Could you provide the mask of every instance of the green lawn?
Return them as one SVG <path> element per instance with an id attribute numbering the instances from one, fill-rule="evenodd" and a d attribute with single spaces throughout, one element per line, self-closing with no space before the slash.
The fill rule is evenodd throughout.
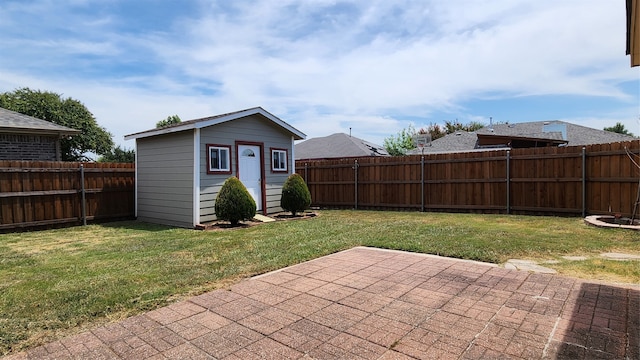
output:
<path id="1" fill-rule="evenodd" d="M 640 254 L 640 233 L 626 230 L 605 230 L 585 225 L 581 219 L 569 218 L 403 212 L 343 211 L 323 211 L 314 219 L 267 223 L 244 229 L 216 231 L 197 231 L 133 222 L 122 222 L 37 232 L 0 235 L 0 355 L 40 344 L 103 323 L 153 309 L 185 297 L 228 285 L 239 279 L 266 272 L 360 245 L 428 253 L 498 263 L 514 258 L 541 260 L 560 260 L 559 264 L 547 265 L 565 274 L 593 279 L 640 283 L 640 267 L 638 262 L 620 262 L 598 259 L 600 252 L 624 252 Z M 561 255 L 588 255 L 590 259 L 581 263 L 562 260 Z"/>

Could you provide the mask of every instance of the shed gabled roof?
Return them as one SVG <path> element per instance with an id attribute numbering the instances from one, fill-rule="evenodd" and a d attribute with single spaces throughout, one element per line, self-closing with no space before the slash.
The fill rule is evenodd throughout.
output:
<path id="1" fill-rule="evenodd" d="M 389 156 L 388 152 L 382 147 L 364 140 L 342 133 L 337 133 L 324 137 L 313 138 L 295 145 L 295 154 L 296 160 L 303 159 L 318 159 L 341 158 L 353 157 L 376 156 Z"/>
<path id="2" fill-rule="evenodd" d="M 146 131 L 130 134 L 124 137 L 125 140 L 135 139 L 149 137 L 183 131 L 186 130 L 203 128 L 234 120 L 253 115 L 260 115 L 276 125 L 281 127 L 292 134 L 295 140 L 302 140 L 306 138 L 306 135 L 274 115 L 268 112 L 261 107 L 256 107 L 248 109 L 202 118 L 185 121 L 180 123 L 156 129 L 151 129 Z"/>
<path id="3" fill-rule="evenodd" d="M 0 133 L 26 134 L 43 135 L 55 135 L 59 136 L 79 134 L 81 131 L 23 114 L 2 108 L 0 108 Z"/>

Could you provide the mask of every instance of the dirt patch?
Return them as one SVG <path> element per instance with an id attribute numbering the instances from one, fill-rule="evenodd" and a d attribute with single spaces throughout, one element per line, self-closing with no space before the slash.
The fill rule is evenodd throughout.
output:
<path id="1" fill-rule="evenodd" d="M 219 231 L 241 229 L 263 224 L 264 222 L 253 219 L 247 221 L 243 221 L 236 225 L 235 226 L 226 221 L 217 221 L 209 223 L 196 225 L 195 230 Z M 309 219 L 318 216 L 318 214 L 314 212 L 306 212 L 298 214 L 294 216 L 290 213 L 281 212 L 281 213 L 270 214 L 269 216 L 277 221 L 285 221 Z"/>
<path id="2" fill-rule="evenodd" d="M 303 212 L 305 213 L 300 213 L 295 215 L 295 216 L 290 213 L 278 213 L 271 216 L 271 217 L 276 219 L 277 220 L 291 220 L 306 219 L 315 217 L 318 215 L 314 212 Z"/>

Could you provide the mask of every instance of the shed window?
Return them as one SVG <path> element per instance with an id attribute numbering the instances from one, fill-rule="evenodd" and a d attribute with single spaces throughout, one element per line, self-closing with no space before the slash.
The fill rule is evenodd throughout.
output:
<path id="1" fill-rule="evenodd" d="M 230 146 L 211 145 L 207 145 L 208 169 L 208 173 L 230 173 Z"/>
<path id="2" fill-rule="evenodd" d="M 287 172 L 287 150 L 283 149 L 271 149 L 272 159 L 272 171 L 277 172 Z"/>

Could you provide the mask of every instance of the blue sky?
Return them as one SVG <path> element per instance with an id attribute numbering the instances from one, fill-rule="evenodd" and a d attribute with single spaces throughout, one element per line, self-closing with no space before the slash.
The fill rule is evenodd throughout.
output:
<path id="1" fill-rule="evenodd" d="M 186 120 L 260 106 L 307 134 L 309 138 L 344 132 L 382 145 L 383 139 L 411 125 L 417 128 L 449 120 L 489 122 L 518 122 L 557 119 L 600 129 L 620 122 L 636 134 L 640 134 L 640 67 L 630 68 L 625 51 L 625 0 L 472 0 L 340 1 L 318 0 L 295 1 L 51 0 L 2 0 L 0 10 L 0 92 L 23 87 L 56 92 L 83 102 L 120 145 L 133 149 L 133 141 L 123 141 L 124 135 L 153 128 L 156 122 L 175 114 Z"/>

